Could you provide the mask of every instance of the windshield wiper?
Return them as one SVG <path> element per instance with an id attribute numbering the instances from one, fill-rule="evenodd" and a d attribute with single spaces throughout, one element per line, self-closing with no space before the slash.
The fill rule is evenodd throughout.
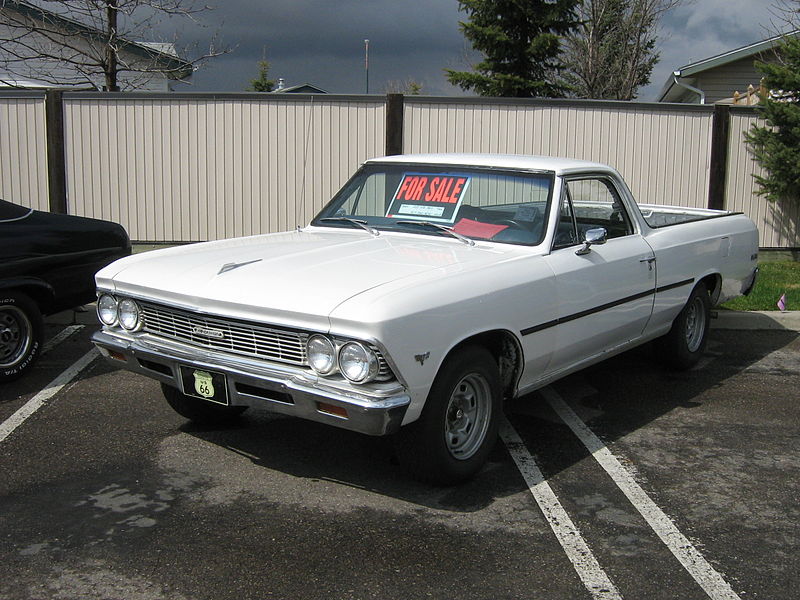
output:
<path id="1" fill-rule="evenodd" d="M 409 220 L 407 221 L 397 221 L 397 224 L 404 225 L 418 225 L 432 227 L 444 232 L 456 238 L 470 246 L 475 246 L 475 241 L 456 232 L 450 227 L 433 222 L 427 221 L 415 221 Z"/>
<path id="2" fill-rule="evenodd" d="M 319 219 L 320 222 L 347 222 L 355 225 L 367 231 L 376 237 L 380 235 L 378 230 L 368 225 L 366 221 L 362 220 L 355 219 L 348 217 L 340 216 L 338 217 L 327 217 Z"/>

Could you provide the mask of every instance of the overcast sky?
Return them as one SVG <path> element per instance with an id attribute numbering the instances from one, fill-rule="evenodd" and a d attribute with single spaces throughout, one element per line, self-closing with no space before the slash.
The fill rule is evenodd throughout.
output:
<path id="1" fill-rule="evenodd" d="M 212 0 L 215 9 L 200 16 L 206 28 L 181 26 L 178 42 L 207 44 L 215 31 L 222 43 L 232 49 L 229 54 L 215 58 L 193 76 L 193 85 L 177 88 L 188 91 L 244 91 L 258 72 L 258 63 L 264 51 L 271 65 L 270 78 L 285 78 L 287 86 L 309 82 L 331 93 L 365 93 L 366 84 L 364 39 L 369 39 L 369 93 L 386 93 L 389 82 L 401 82 L 412 79 L 422 84 L 422 93 L 428 95 L 464 94 L 446 81 L 444 68 L 464 69 L 468 63 L 468 45 L 458 28 L 458 20 L 465 20 L 456 0 L 265 0 Z M 773 0 L 693 0 L 674 10 L 663 20 L 658 44 L 661 58 L 652 75 L 650 85 L 640 91 L 639 100 L 654 100 L 671 72 L 678 67 L 775 35 L 770 11 Z"/>

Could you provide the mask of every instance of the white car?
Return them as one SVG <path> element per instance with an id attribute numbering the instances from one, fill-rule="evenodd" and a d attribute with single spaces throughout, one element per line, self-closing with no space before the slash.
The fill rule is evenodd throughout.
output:
<path id="1" fill-rule="evenodd" d="M 98 313 L 103 326 L 92 339 L 112 363 L 160 381 L 168 403 L 180 414 L 199 423 L 222 423 L 252 405 L 373 435 L 394 434 L 399 460 L 421 479 L 449 484 L 469 477 L 481 468 L 496 438 L 502 399 L 524 395 L 568 374 L 637 345 L 657 339 L 670 363 L 679 369 L 694 366 L 705 349 L 711 306 L 751 290 L 757 271 L 758 238 L 755 226 L 745 215 L 721 211 L 637 205 L 619 173 L 606 165 L 569 159 L 517 156 L 444 154 L 391 156 L 367 161 L 308 227 L 288 232 L 197 244 L 140 254 L 117 261 L 97 273 Z"/>

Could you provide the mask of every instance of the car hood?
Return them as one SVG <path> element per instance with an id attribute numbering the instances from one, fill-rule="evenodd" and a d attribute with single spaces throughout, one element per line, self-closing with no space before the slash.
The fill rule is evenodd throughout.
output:
<path id="1" fill-rule="evenodd" d="M 375 237 L 366 232 L 323 228 L 309 228 L 305 230 L 205 243 L 140 254 L 115 262 L 97 275 L 98 286 L 149 299 L 174 303 L 198 310 L 213 312 L 223 311 L 232 316 L 280 323 L 312 325 L 307 321 L 311 316 L 326 317 L 338 306 L 354 296 L 383 285 L 412 277 L 416 285 L 428 277 L 440 278 L 495 262 L 505 254 L 515 251 L 513 246 L 486 244 L 468 246 L 459 240 L 421 235 L 385 233 Z"/>

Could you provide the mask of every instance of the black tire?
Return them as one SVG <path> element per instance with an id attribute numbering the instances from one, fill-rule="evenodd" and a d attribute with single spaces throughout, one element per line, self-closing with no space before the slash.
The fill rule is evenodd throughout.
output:
<path id="1" fill-rule="evenodd" d="M 420 418 L 415 422 L 403 427 L 395 436 L 395 447 L 400 462 L 416 479 L 440 485 L 450 485 L 473 477 L 484 464 L 497 439 L 500 415 L 502 408 L 502 393 L 497 364 L 492 355 L 483 347 L 471 346 L 457 351 L 447 359 L 435 379 Z"/>
<path id="2" fill-rule="evenodd" d="M 29 297 L 21 292 L 0 290 L 0 383 L 11 381 L 21 376 L 32 367 L 41 352 L 43 340 L 43 321 L 38 305 Z"/>
<path id="3" fill-rule="evenodd" d="M 176 388 L 163 383 L 161 387 L 164 396 L 171 408 L 180 415 L 199 425 L 208 427 L 225 426 L 233 424 L 239 420 L 240 416 L 248 407 L 244 406 L 228 406 L 218 405 L 208 401 L 186 395 Z"/>
<path id="4" fill-rule="evenodd" d="M 711 301 L 705 285 L 701 281 L 693 290 L 685 306 L 673 322 L 672 327 L 668 333 L 658 340 L 657 348 L 662 358 L 671 367 L 680 370 L 686 370 L 697 364 L 706 349 L 710 318 Z"/>

